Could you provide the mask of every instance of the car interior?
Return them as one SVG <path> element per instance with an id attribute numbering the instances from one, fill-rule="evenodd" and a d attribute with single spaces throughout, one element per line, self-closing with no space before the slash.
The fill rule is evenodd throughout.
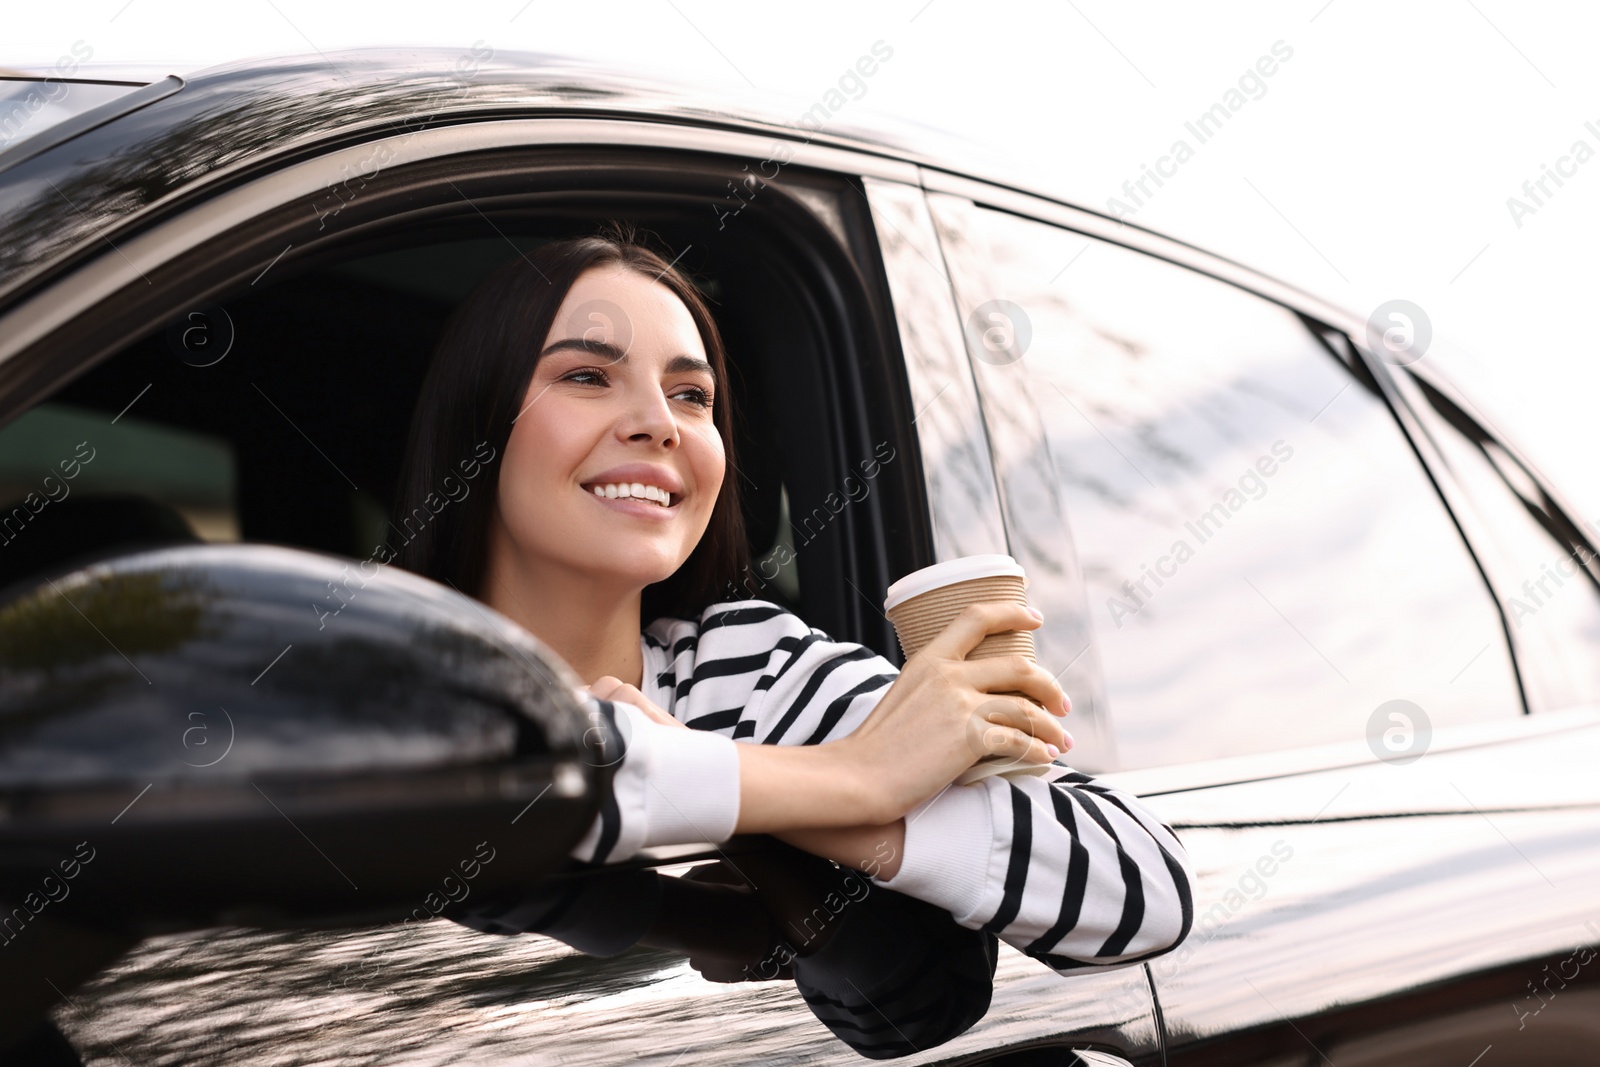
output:
<path id="1" fill-rule="evenodd" d="M 905 389 L 891 373 L 894 337 L 875 310 L 887 305 L 858 248 L 870 230 L 863 197 L 839 179 L 787 174 L 788 188 L 765 186 L 737 217 L 706 210 L 706 198 L 644 180 L 625 191 L 536 190 L 501 173 L 497 187 L 468 195 L 462 175 L 429 187 L 440 203 L 429 213 L 385 214 L 321 232 L 294 217 L 310 233 L 291 258 L 261 247 L 249 272 L 220 287 L 221 271 L 205 271 L 206 245 L 180 266 L 188 284 L 162 286 L 166 303 L 131 302 L 118 344 L 114 310 L 103 316 L 99 335 L 58 352 L 45 398 L 0 429 L 0 517 L 52 529 L 0 559 L 0 587 L 94 555 L 176 540 L 268 542 L 366 559 L 394 529 L 389 523 L 410 420 L 434 345 L 453 307 L 492 269 L 547 240 L 595 231 L 604 221 L 623 219 L 699 284 L 709 300 L 728 349 L 736 437 L 736 466 L 754 567 L 739 596 L 776 601 L 837 638 L 861 641 L 898 663 L 898 646 L 871 595 L 914 564 L 922 531 L 905 526 L 921 477 L 913 462 L 886 466 L 878 494 L 838 511 L 843 476 L 884 437 L 913 457 L 894 413 Z M 94 452 L 71 483 L 59 483 L 36 516 L 18 508 L 40 476 L 84 440 Z M 704 174 L 676 173 L 701 190 L 731 167 L 721 162 Z M 902 546 L 904 560 L 885 559 L 885 544 Z"/>

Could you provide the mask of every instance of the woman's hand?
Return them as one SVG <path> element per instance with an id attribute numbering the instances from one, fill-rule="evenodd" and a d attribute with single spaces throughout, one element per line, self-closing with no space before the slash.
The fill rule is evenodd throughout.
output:
<path id="1" fill-rule="evenodd" d="M 970 605 L 909 661 L 862 726 L 838 741 L 865 787 L 868 807 L 861 821 L 880 825 L 894 821 L 941 790 L 980 759 L 1005 755 L 1024 763 L 1048 763 L 1073 743 L 1057 719 L 1070 711 L 1070 701 L 1048 672 L 1024 655 L 970 660 L 964 657 L 991 633 L 1038 628 L 1043 620 L 1020 603 L 990 602 Z M 1010 694 L 1020 691 L 1038 703 Z"/>
<path id="2" fill-rule="evenodd" d="M 685 725 L 674 718 L 643 695 L 637 687 L 623 682 L 614 676 L 602 676 L 593 684 L 582 687 L 584 691 L 600 699 L 628 703 L 640 708 L 648 717 L 663 724 L 688 729 Z"/>
<path id="3" fill-rule="evenodd" d="M 849 735 L 816 745 L 740 744 L 740 807 L 735 832 L 776 834 L 801 829 L 885 826 L 903 818 L 910 810 L 949 786 L 961 773 L 985 757 L 1002 755 L 1024 763 L 1047 764 L 1073 743 L 1056 719 L 1070 711 L 1070 703 L 1051 675 L 1024 655 L 967 661 L 966 655 L 991 633 L 1036 629 L 1043 620 L 1022 604 L 990 601 L 969 606 L 907 663 L 867 719 Z"/>

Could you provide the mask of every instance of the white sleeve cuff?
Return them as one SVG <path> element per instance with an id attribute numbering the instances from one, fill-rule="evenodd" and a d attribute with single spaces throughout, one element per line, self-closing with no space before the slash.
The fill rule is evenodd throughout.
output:
<path id="1" fill-rule="evenodd" d="M 631 705 L 618 703 L 619 712 L 634 715 L 633 745 L 648 737 L 649 755 L 643 790 L 645 825 L 642 847 L 701 842 L 722 843 L 733 834 L 740 810 L 740 773 L 737 741 L 719 734 L 665 725 L 649 719 Z"/>
<path id="2" fill-rule="evenodd" d="M 986 887 L 1003 883 L 1004 870 L 991 871 L 991 866 L 1010 849 L 1008 844 L 996 841 L 996 825 L 991 813 L 990 791 L 983 780 L 966 786 L 952 786 L 907 813 L 904 853 L 895 876 L 887 880 L 872 878 L 876 884 L 944 908 L 960 924 L 979 908 Z"/>

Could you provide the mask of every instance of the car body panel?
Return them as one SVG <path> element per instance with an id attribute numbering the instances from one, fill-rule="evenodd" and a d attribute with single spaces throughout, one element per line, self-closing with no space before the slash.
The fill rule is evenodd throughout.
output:
<path id="1" fill-rule="evenodd" d="M 500 1064 L 857 1064 L 863 1060 L 816 1021 L 789 982 L 709 983 L 673 954 L 639 949 L 611 958 L 591 958 L 546 937 L 484 935 L 438 919 L 428 924 L 344 931 L 275 933 L 231 929 L 149 940 L 74 996 L 76 1011 L 60 1013 L 62 1027 L 88 1061 L 98 1057 L 192 1064 L 265 1064 L 326 1057 L 337 1048 L 338 1061 Z M 896 1061 L 911 1064 L 951 1062 L 1050 1035 L 1127 1050 L 1146 1059 L 1160 1055 L 1149 989 L 1139 966 L 1064 981 L 1036 962 L 1007 950 L 998 964 L 996 995 L 989 1013 L 968 1032 L 942 1046 Z"/>
<path id="2" fill-rule="evenodd" d="M 1564 716 L 1564 729 L 1529 730 L 1526 737 L 1446 751 L 1430 751 L 1406 765 L 1379 761 L 1216 788 L 1159 793 L 1159 770 L 1132 773 L 1152 811 L 1176 828 L 1197 861 L 1196 930 L 1179 950 L 1151 964 L 1172 1048 L 1401 995 L 1506 965 L 1556 955 L 1600 941 L 1593 903 L 1600 898 L 1600 823 L 1600 713 L 1580 709 Z M 1508 1023 L 1515 1022 L 1510 1000 L 1500 1009 Z M 1538 982 L 1541 968 L 1530 965 L 1527 980 Z"/>

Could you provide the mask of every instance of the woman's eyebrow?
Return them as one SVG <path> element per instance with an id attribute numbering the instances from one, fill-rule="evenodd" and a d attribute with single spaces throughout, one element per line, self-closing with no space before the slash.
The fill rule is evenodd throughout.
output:
<path id="1" fill-rule="evenodd" d="M 548 345 L 541 353 L 541 357 L 563 350 L 574 350 L 605 357 L 611 361 L 625 363 L 628 355 L 615 345 L 608 342 L 575 337 L 558 340 Z"/>
<path id="2" fill-rule="evenodd" d="M 543 350 L 541 357 L 561 350 L 575 350 L 606 357 L 612 362 L 625 365 L 629 359 L 628 353 L 608 342 L 575 337 L 562 339 L 552 343 Z M 684 354 L 671 357 L 664 370 L 668 375 L 689 371 L 701 371 L 715 377 L 714 369 L 707 361 Z"/>

